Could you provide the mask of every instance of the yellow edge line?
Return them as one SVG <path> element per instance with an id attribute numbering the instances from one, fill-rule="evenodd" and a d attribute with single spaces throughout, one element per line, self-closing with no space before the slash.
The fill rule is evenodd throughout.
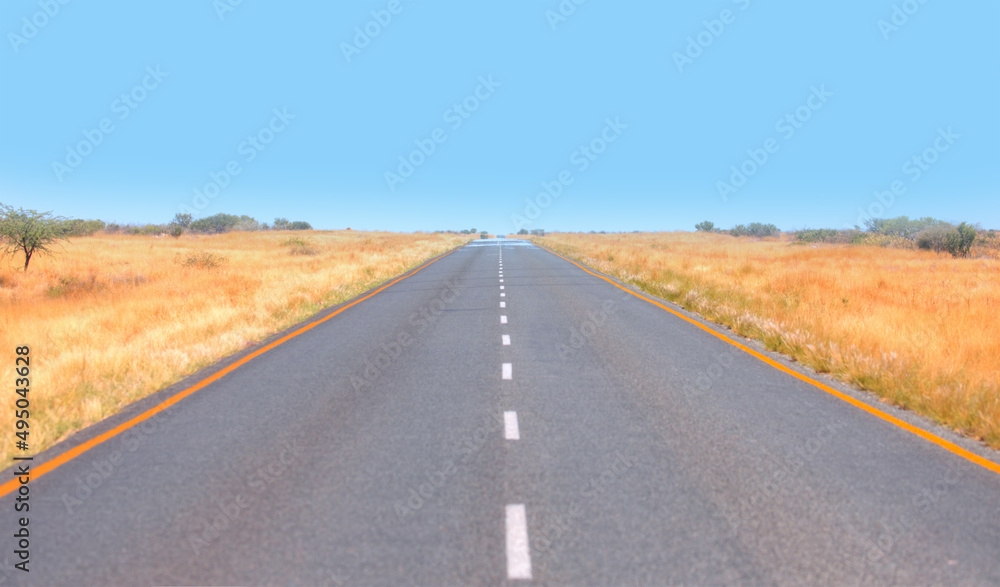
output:
<path id="1" fill-rule="evenodd" d="M 461 247 L 456 247 L 406 274 L 378 288 L 367 295 L 340 308 L 323 318 L 310 323 L 287 335 L 257 350 L 191 386 L 173 395 L 159 404 L 123 423 L 31 469 L 31 479 L 34 480 L 56 469 L 86 452 L 170 407 L 199 390 L 220 379 L 251 360 L 284 343 L 302 334 L 353 306 L 370 298 L 394 284 L 415 274 L 428 266 L 453 253 Z M 18 488 L 21 484 L 16 477 L 0 485 L 0 499 Z"/>
<path id="2" fill-rule="evenodd" d="M 592 271 L 577 262 L 536 243 L 542 249 L 575 265 L 586 272 L 604 280 L 618 288 L 657 306 L 718 338 L 740 349 L 773 367 L 834 396 L 885 421 L 916 435 L 954 454 L 983 467 L 1000 475 L 1000 465 L 973 453 L 953 443 L 877 409 L 861 401 L 789 368 L 774 360 L 654 300 L 650 299 L 615 282 L 609 278 Z"/>

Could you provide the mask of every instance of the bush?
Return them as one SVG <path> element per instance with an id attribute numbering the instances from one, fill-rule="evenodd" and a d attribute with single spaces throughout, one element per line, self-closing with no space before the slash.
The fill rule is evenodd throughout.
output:
<path id="1" fill-rule="evenodd" d="M 169 233 L 170 229 L 167 225 L 147 224 L 144 225 L 130 224 L 125 225 L 108 225 L 108 233 L 113 231 L 109 229 L 113 226 L 117 227 L 113 232 L 120 232 L 124 234 L 145 236 L 156 235 L 163 233 Z"/>
<path id="2" fill-rule="evenodd" d="M 192 221 L 189 226 L 190 230 L 195 232 L 210 233 L 223 233 L 233 229 L 242 219 L 238 216 L 221 213 L 215 215 Z"/>
<path id="3" fill-rule="evenodd" d="M 244 215 L 230 228 L 235 231 L 258 231 L 262 229 L 260 223 L 251 217 Z"/>
<path id="4" fill-rule="evenodd" d="M 795 233 L 795 237 L 797 241 L 807 243 L 820 242 L 829 243 L 852 244 L 865 234 L 860 231 L 855 230 L 817 229 L 804 229 Z"/>
<path id="5" fill-rule="evenodd" d="M 765 224 L 754 222 L 749 225 L 748 229 L 751 236 L 760 237 L 766 237 L 773 236 L 780 233 L 777 227 L 773 224 Z"/>
<path id="6" fill-rule="evenodd" d="M 101 290 L 105 286 L 97 280 L 96 274 L 90 274 L 85 278 L 81 278 L 71 275 L 66 275 L 60 276 L 55 284 L 49 286 L 46 293 L 51 297 L 58 297 Z"/>
<path id="7" fill-rule="evenodd" d="M 840 231 L 833 229 L 806 229 L 795 232 L 795 237 L 797 241 L 808 242 L 838 242 Z"/>
<path id="8" fill-rule="evenodd" d="M 209 252 L 191 254 L 180 262 L 187 267 L 192 267 L 209 269 L 219 267 L 229 261 L 226 257 Z"/>
<path id="9" fill-rule="evenodd" d="M 320 251 L 314 246 L 311 240 L 298 237 L 291 237 L 282 242 L 283 245 L 290 247 L 290 254 L 295 255 L 306 255 L 310 256 L 318 254 Z"/>
<path id="10" fill-rule="evenodd" d="M 915 238 L 922 232 L 930 229 L 951 227 L 949 223 L 930 217 L 910 220 L 906 215 L 888 219 L 872 218 L 865 221 L 865 226 L 869 232 L 891 236 L 897 236 L 911 239 Z"/>
<path id="11" fill-rule="evenodd" d="M 712 232 L 714 228 L 714 223 L 706 220 L 702 222 L 695 225 L 696 231 L 708 232 Z"/>
<path id="12" fill-rule="evenodd" d="M 104 230 L 106 226 L 104 222 L 100 220 L 67 219 L 60 222 L 57 228 L 61 236 L 70 237 L 91 236 L 98 231 Z"/>
<path id="13" fill-rule="evenodd" d="M 976 231 L 975 227 L 967 225 L 966 221 L 962 223 L 954 229 L 946 233 L 945 238 L 945 245 L 947 250 L 954 257 L 968 257 L 971 250 L 972 245 L 976 239 Z"/>
<path id="14" fill-rule="evenodd" d="M 851 237 L 850 244 L 854 245 L 869 246 L 874 246 L 891 248 L 914 249 L 915 245 L 914 240 L 898 236 L 858 232 Z"/>
<path id="15" fill-rule="evenodd" d="M 178 238 L 182 235 L 184 230 L 182 226 L 178 224 L 171 225 L 170 234 L 173 238 Z"/>
<path id="16" fill-rule="evenodd" d="M 948 226 L 935 226 L 925 229 L 916 234 L 915 239 L 917 247 L 924 250 L 932 250 L 936 252 L 942 252 L 947 250 L 947 235 L 955 228 Z"/>

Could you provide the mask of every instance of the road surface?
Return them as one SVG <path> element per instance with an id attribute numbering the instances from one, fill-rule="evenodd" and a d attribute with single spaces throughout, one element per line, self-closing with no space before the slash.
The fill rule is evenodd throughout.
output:
<path id="1" fill-rule="evenodd" d="M 14 570 L 14 493 L 1 498 L 7 537 L 5 584 L 266 584 L 347 585 L 1000 584 L 1000 474 L 775 367 L 713 334 L 545 250 L 523 242 L 483 240 L 458 249 L 417 272 L 247 361 L 247 352 L 201 372 L 38 456 L 33 467 L 73 449 L 215 374 L 215 380 L 131 428 L 99 443 L 30 482 L 30 574 Z M 892 413 L 938 435 L 948 435 L 911 416 Z"/>

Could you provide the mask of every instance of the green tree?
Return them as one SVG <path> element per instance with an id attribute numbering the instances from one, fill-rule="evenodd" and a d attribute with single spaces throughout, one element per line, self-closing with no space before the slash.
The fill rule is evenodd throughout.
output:
<path id="1" fill-rule="evenodd" d="M 34 254 L 52 254 L 50 246 L 65 238 L 62 233 L 61 226 L 66 219 L 62 217 L 52 216 L 51 212 L 40 213 L 34 210 L 16 209 L 0 204 L 0 253 L 7 254 L 14 256 L 19 252 L 25 255 L 24 271 L 27 271 L 31 259 Z"/>
<path id="2" fill-rule="evenodd" d="M 189 227 L 191 231 L 207 233 L 223 233 L 233 229 L 241 220 L 239 216 L 220 213 L 215 215 L 199 219 L 191 222 Z"/>
<path id="3" fill-rule="evenodd" d="M 951 224 L 931 217 L 927 217 L 911 220 L 906 215 L 893 218 L 870 218 L 865 221 L 866 228 L 869 232 L 912 239 L 917 238 L 918 234 L 925 231 L 933 231 L 950 228 Z"/>
<path id="4" fill-rule="evenodd" d="M 529 233 L 529 231 L 527 229 L 523 228 L 516 233 L 519 235 L 528 235 Z"/>
<path id="5" fill-rule="evenodd" d="M 714 228 L 714 223 L 706 220 L 702 222 L 695 225 L 696 231 L 712 232 Z"/>
<path id="6" fill-rule="evenodd" d="M 963 222 L 952 231 L 949 231 L 945 236 L 945 243 L 947 250 L 951 253 L 953 257 L 968 257 L 971 251 L 971 247 L 976 238 L 976 228 Z"/>
<path id="7" fill-rule="evenodd" d="M 765 224 L 757 222 L 753 222 L 747 228 L 749 235 L 757 237 L 765 237 L 772 236 L 780 232 L 774 224 Z"/>
<path id="8" fill-rule="evenodd" d="M 174 218 L 171 224 L 178 225 L 184 229 L 188 229 L 193 221 L 193 216 L 188 213 L 177 213 Z"/>
<path id="9" fill-rule="evenodd" d="M 286 218 L 275 218 L 273 225 L 273 230 L 288 230 L 290 223 Z"/>
<path id="10" fill-rule="evenodd" d="M 302 221 L 294 221 L 288 225 L 287 229 L 292 230 L 312 230 L 311 226 L 308 222 Z"/>

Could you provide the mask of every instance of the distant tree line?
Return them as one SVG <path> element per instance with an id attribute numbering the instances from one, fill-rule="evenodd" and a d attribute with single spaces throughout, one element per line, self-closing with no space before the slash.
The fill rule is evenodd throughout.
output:
<path id="1" fill-rule="evenodd" d="M 28 269 L 32 257 L 38 254 L 51 254 L 53 246 L 62 240 L 72 237 L 91 236 L 100 231 L 107 233 L 120 233 L 134 235 L 157 235 L 166 233 L 178 237 L 186 231 L 209 234 L 233 231 L 283 230 L 312 230 L 311 224 L 304 221 L 289 221 L 284 218 L 276 218 L 271 227 L 246 215 L 217 214 L 209 217 L 194 220 L 191 214 L 179 213 L 168 224 L 128 224 L 106 223 L 100 220 L 73 219 L 28 209 L 13 207 L 0 203 L 0 255 L 24 255 L 24 271 Z"/>
<path id="2" fill-rule="evenodd" d="M 780 235 L 780 231 L 774 224 L 755 222 L 745 225 L 741 224 L 727 230 L 716 228 L 713 222 L 709 221 L 704 221 L 695 225 L 696 230 L 702 232 L 727 233 L 735 237 L 748 236 L 762 238 Z"/>
<path id="3" fill-rule="evenodd" d="M 871 218 L 866 221 L 864 231 L 859 226 L 852 229 L 805 229 L 794 232 L 795 241 L 805 243 L 814 243 L 818 242 L 912 248 L 950 253 L 953 257 L 969 257 L 975 243 L 992 248 L 1000 247 L 1000 237 L 995 230 L 984 231 L 979 226 L 962 222 L 957 225 L 930 217 L 911 219 L 905 215 L 893 218 Z M 772 224 L 752 223 L 748 225 L 739 225 L 727 231 L 716 228 L 712 222 L 704 221 L 695 225 L 696 230 L 702 232 L 727 233 L 733 236 L 773 236 L 781 232 Z"/>
<path id="4" fill-rule="evenodd" d="M 247 215 L 234 215 L 221 213 L 195 220 L 190 213 L 177 213 L 173 220 L 165 224 L 125 224 L 109 223 L 104 225 L 103 232 L 136 235 L 149 235 L 168 234 L 177 237 L 186 232 L 205 234 L 218 234 L 233 231 L 293 230 L 312 230 L 311 224 L 304 221 L 289 221 L 284 218 L 276 218 L 273 224 L 262 223 Z M 101 221 L 87 221 L 99 223 Z"/>

